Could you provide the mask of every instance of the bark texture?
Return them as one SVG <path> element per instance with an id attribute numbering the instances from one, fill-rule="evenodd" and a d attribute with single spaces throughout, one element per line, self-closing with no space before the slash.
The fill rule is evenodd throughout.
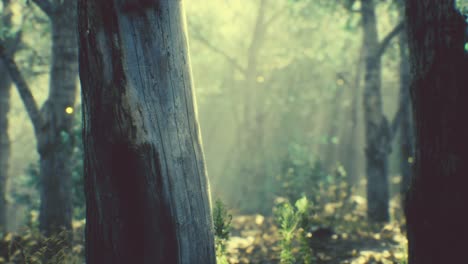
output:
<path id="1" fill-rule="evenodd" d="M 77 90 L 78 56 L 76 25 L 76 1 L 71 0 L 54 1 L 53 9 L 49 15 L 51 23 L 52 35 L 52 53 L 50 75 L 50 85 L 48 98 L 41 110 L 42 122 L 41 127 L 37 130 L 38 150 L 40 157 L 41 194 L 40 217 L 40 228 L 46 235 L 50 235 L 64 228 L 70 231 L 72 219 L 72 195 L 70 158 L 74 147 L 71 135 L 73 124 L 74 116 L 66 112 L 67 107 L 74 107 Z"/>
<path id="2" fill-rule="evenodd" d="M 416 150 L 415 174 L 407 199 L 406 210 L 409 246 L 409 264 L 464 263 L 466 259 L 468 228 L 468 193 L 466 189 L 468 185 L 468 127 L 465 120 L 468 109 L 468 95 L 467 82 L 468 56 L 464 49 L 467 24 L 455 8 L 455 0 L 408 0 L 406 4 L 412 77 L 411 88 L 415 118 Z"/>
<path id="3" fill-rule="evenodd" d="M 79 0 L 80 74 L 82 86 L 85 162 L 85 186 L 87 206 L 86 245 L 86 261 L 90 264 L 113 263 L 196 263 L 204 264 L 215 263 L 215 257 L 209 192 L 198 124 L 192 82 L 182 1 L 165 0 L 153 1 Z"/>

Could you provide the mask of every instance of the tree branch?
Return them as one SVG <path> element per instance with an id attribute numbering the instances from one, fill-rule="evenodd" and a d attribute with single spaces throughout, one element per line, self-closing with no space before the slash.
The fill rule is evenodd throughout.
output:
<path id="1" fill-rule="evenodd" d="M 404 22 L 400 22 L 392 31 L 391 30 L 380 43 L 376 53 L 376 57 L 381 57 L 389 45 L 390 41 L 402 31 L 404 27 Z"/>
<path id="2" fill-rule="evenodd" d="M 267 27 L 272 23 L 277 20 L 280 16 L 284 14 L 287 10 L 286 8 L 282 8 L 276 12 L 264 22 L 264 27 Z"/>
<path id="3" fill-rule="evenodd" d="M 50 17 L 52 14 L 54 10 L 54 5 L 48 0 L 32 0 L 46 15 Z"/>
<path id="4" fill-rule="evenodd" d="M 197 33 L 190 36 L 197 40 L 201 43 L 203 44 L 212 51 L 222 56 L 239 71 L 243 74 L 245 74 L 245 68 L 238 63 L 235 59 L 225 52 L 209 42 L 206 38 L 201 35 L 197 30 L 192 31 Z"/>
<path id="5" fill-rule="evenodd" d="M 2 61 L 7 69 L 12 80 L 15 84 L 29 116 L 32 122 L 34 130 L 38 134 L 43 125 L 43 121 L 41 116 L 40 111 L 35 100 L 27 83 L 21 73 L 17 65 L 13 59 L 6 54 L 3 42 L 0 41 L 0 61 Z"/>

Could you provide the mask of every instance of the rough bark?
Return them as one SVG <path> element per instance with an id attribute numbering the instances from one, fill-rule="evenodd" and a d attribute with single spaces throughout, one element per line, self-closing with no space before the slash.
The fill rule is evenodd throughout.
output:
<path id="1" fill-rule="evenodd" d="M 406 208 L 409 248 L 409 264 L 465 263 L 467 246 L 465 242 L 468 232 L 468 193 L 466 189 L 468 185 L 468 127 L 464 121 L 468 108 L 468 73 L 468 56 L 464 49 L 467 24 L 455 8 L 455 0 L 408 0 L 406 4 L 407 23 L 412 73 L 411 89 L 415 121 L 416 151 L 415 172 L 407 199 Z"/>
<path id="2" fill-rule="evenodd" d="M 74 144 L 73 144 L 71 135 L 74 117 L 66 112 L 67 107 L 74 107 L 77 90 L 78 58 L 76 30 L 76 1 L 70 0 L 54 2 L 53 11 L 50 15 L 52 34 L 52 53 L 50 75 L 50 85 L 48 98 L 41 110 L 43 124 L 37 136 L 38 142 L 38 151 L 40 155 L 41 199 L 39 222 L 41 231 L 47 235 L 55 233 L 64 228 L 70 231 L 72 219 L 72 191 L 70 160 Z"/>
<path id="3" fill-rule="evenodd" d="M 153 1 L 117 1 L 101 0 L 97 1 L 79 0 L 80 65 L 84 128 L 83 135 L 85 159 L 85 186 L 87 207 L 86 244 L 86 262 L 90 264 L 100 263 L 197 263 L 204 264 L 215 263 L 215 256 L 209 194 L 193 90 L 182 1 L 165 0 Z"/>
<path id="4" fill-rule="evenodd" d="M 388 155 L 390 151 L 389 136 L 389 124 L 383 113 L 381 90 L 381 60 L 380 56 L 376 56 L 379 45 L 375 8 L 373 0 L 362 0 L 362 21 L 365 51 L 365 74 L 364 97 L 363 101 L 364 105 L 364 111 L 366 142 L 366 148 L 365 152 L 366 158 L 367 192 L 368 209 L 367 212 L 369 220 L 377 222 L 384 222 L 389 220 L 389 209 L 388 204 L 389 200 L 388 183 Z"/>

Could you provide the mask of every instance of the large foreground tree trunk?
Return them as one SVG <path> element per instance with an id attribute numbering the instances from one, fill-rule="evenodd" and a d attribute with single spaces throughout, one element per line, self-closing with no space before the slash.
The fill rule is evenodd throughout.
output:
<path id="1" fill-rule="evenodd" d="M 73 211 L 72 204 L 71 168 L 70 166 L 72 153 L 74 145 L 71 136 L 74 118 L 72 111 L 75 101 L 77 90 L 78 58 L 76 24 L 76 1 L 72 0 L 56 1 L 53 12 L 49 14 L 52 32 L 52 54 L 51 63 L 49 96 L 41 110 L 43 122 L 41 129 L 37 132 L 38 150 L 40 157 L 41 196 L 40 215 L 40 229 L 47 235 L 51 235 L 63 228 L 71 230 L 72 215 Z"/>
<path id="2" fill-rule="evenodd" d="M 455 10 L 455 0 L 408 0 L 406 5 L 412 73 L 413 72 L 411 88 L 415 115 L 416 143 L 416 153 L 415 174 L 407 200 L 406 212 L 408 228 L 409 254 L 409 264 L 465 263 L 467 250 L 466 237 L 468 237 L 468 176 L 468 127 L 465 120 L 468 112 L 468 56 L 464 49 L 466 24 L 463 17 Z"/>
<path id="3" fill-rule="evenodd" d="M 213 232 L 210 207 L 210 198 L 193 93 L 182 1 L 165 0 L 153 1 L 80 0 L 79 5 L 80 58 L 80 73 L 82 89 L 84 128 L 83 138 L 85 150 L 85 181 L 87 210 L 86 239 L 86 259 L 88 264 L 113 263 L 182 263 L 205 264 L 215 263 Z"/>

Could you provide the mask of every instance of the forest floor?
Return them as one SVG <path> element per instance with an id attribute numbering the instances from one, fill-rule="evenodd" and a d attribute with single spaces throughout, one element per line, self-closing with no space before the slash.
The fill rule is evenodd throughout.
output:
<path id="1" fill-rule="evenodd" d="M 313 257 L 313 263 L 322 264 L 402 264 L 405 256 L 406 236 L 402 234 L 400 225 L 396 222 L 386 225 L 380 228 L 376 227 L 369 227 L 364 230 L 360 228 L 353 231 L 346 232 L 342 232 L 335 230 L 330 227 L 320 227 L 307 233 L 308 241 Z M 254 263 L 271 264 L 280 262 L 281 244 L 281 239 L 278 228 L 273 219 L 265 217 L 261 215 L 246 215 L 244 216 L 237 216 L 232 219 L 232 225 L 231 236 L 227 244 L 227 254 L 229 263 Z M 300 248 L 298 246 L 293 248 L 293 252 L 299 252 Z"/>
<path id="2" fill-rule="evenodd" d="M 392 199 L 390 209 L 393 221 L 386 224 L 368 224 L 366 218 L 366 205 L 363 198 L 358 196 L 352 196 L 347 202 L 329 202 L 313 208 L 306 214 L 307 224 L 307 231 L 299 227 L 295 228 L 290 250 L 293 260 L 285 263 L 312 264 L 405 264 L 407 241 L 404 232 L 405 225 L 398 199 Z M 278 216 L 248 215 L 234 214 L 230 223 L 230 233 L 229 238 L 225 243 L 225 253 L 228 264 L 254 263 L 263 264 L 278 264 L 287 247 L 284 242 L 284 224 L 278 223 Z M 73 221 L 74 239 L 72 250 L 60 250 L 63 246 L 63 239 L 59 237 L 46 239 L 40 236 L 35 222 L 18 234 L 6 233 L 0 241 L 0 263 L 26 263 L 33 264 L 54 263 L 79 264 L 84 263 L 84 232 L 85 220 Z M 44 258 L 51 259 L 44 256 L 52 256 L 54 260 L 44 262 Z"/>
<path id="3" fill-rule="evenodd" d="M 321 226 L 312 231 L 300 230 L 306 233 L 307 240 L 312 257 L 312 263 L 317 264 L 402 264 L 405 254 L 403 249 L 406 245 L 406 237 L 402 234 L 400 224 L 394 222 L 381 227 L 360 227 L 350 231 L 344 232 L 342 228 L 336 226 L 332 227 Z M 280 257 L 282 249 L 280 231 L 277 224 L 273 218 L 260 215 L 240 215 L 233 217 L 231 224 L 231 235 L 226 246 L 227 259 L 230 264 L 245 263 L 272 264 L 280 263 Z M 82 263 L 84 250 L 82 236 L 84 221 L 76 222 L 76 237 L 71 256 L 66 256 L 59 252 L 53 254 L 55 260 L 50 262 L 44 262 L 40 260 L 44 255 L 51 244 L 59 245 L 61 240 L 38 240 L 36 235 L 26 232 L 21 236 L 8 233 L 0 243 L 0 263 Z M 295 243 L 292 249 L 293 254 L 298 254 L 301 249 L 299 244 Z M 298 258 L 295 263 L 305 263 Z"/>
<path id="4" fill-rule="evenodd" d="M 403 249 L 406 244 L 406 238 L 402 232 L 400 224 L 395 222 L 381 227 L 359 227 L 354 230 L 343 231 L 344 229 L 336 226 L 330 227 L 323 226 L 317 227 L 312 231 L 300 230 L 306 233 L 307 240 L 312 257 L 312 264 L 402 264 L 405 253 Z M 280 255 L 282 250 L 280 230 L 272 217 L 265 217 L 261 215 L 240 215 L 233 217 L 231 224 L 231 234 L 226 246 L 227 259 L 230 264 L 245 263 L 272 264 L 280 263 Z M 0 263 L 43 263 L 40 259 L 51 244 L 60 244 L 59 240 L 55 241 L 36 239 L 36 235 L 26 232 L 21 236 L 8 233 L 0 243 Z M 83 258 L 82 231 L 83 221 L 75 223 L 79 228 L 75 229 L 77 238 L 72 251 L 74 256 L 64 256 L 60 252 L 53 257 L 57 259 L 52 263 L 83 263 L 79 260 Z M 301 249 L 299 243 L 294 243 L 292 250 L 293 254 L 299 253 Z M 299 258 L 295 263 L 304 263 Z"/>

